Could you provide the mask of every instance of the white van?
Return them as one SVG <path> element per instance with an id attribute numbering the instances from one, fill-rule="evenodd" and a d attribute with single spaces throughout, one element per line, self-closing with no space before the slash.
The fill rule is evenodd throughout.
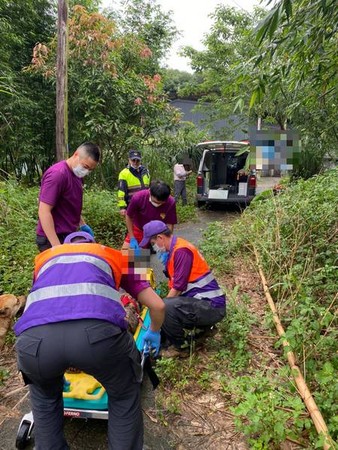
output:
<path id="1" fill-rule="evenodd" d="M 248 142 L 232 141 L 209 141 L 196 144 L 197 148 L 203 151 L 199 164 L 197 176 L 197 189 L 196 200 L 198 205 L 217 203 L 234 203 L 248 205 L 254 197 L 256 193 L 256 174 L 255 170 L 249 168 L 248 159 L 250 151 L 250 146 Z"/>

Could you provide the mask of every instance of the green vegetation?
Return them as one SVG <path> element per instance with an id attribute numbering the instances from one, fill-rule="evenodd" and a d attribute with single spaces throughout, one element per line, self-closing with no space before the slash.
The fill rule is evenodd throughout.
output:
<path id="1" fill-rule="evenodd" d="M 329 429 L 330 435 L 334 440 L 338 440 L 338 408 L 337 404 L 338 386 L 336 375 L 338 367 L 337 350 L 337 215 L 338 169 L 334 169 L 314 178 L 289 185 L 279 194 L 253 203 L 231 227 L 231 232 L 220 221 L 209 226 L 201 248 L 217 274 L 225 273 L 224 283 L 227 279 L 226 273 L 237 270 L 232 263 L 236 260 L 248 265 L 255 261 L 254 247 L 258 253 L 290 345 L 295 354 L 301 370 Z M 323 441 L 318 435 L 303 403 L 297 392 L 291 371 L 274 327 L 268 306 L 264 321 L 256 316 L 253 302 L 245 292 L 247 287 L 245 281 L 228 292 L 227 317 L 218 326 L 219 334 L 207 341 L 208 359 L 202 363 L 197 351 L 189 361 L 162 360 L 159 364 L 159 371 L 164 380 L 165 394 L 161 393 L 158 400 L 169 410 L 173 403 L 179 411 L 178 394 L 193 389 L 212 389 L 213 384 L 218 383 L 227 404 L 233 412 L 237 429 L 245 434 L 251 449 L 277 449 L 285 439 L 295 440 L 308 449 L 320 448 Z M 252 348 L 249 344 L 250 336 L 258 325 L 268 338 L 275 336 L 276 350 L 280 355 L 280 364 L 271 364 L 270 356 L 261 352 L 253 356 Z"/>
<path id="2" fill-rule="evenodd" d="M 0 293 L 11 293 L 15 295 L 27 294 L 31 286 L 34 258 L 37 252 L 35 241 L 35 232 L 37 220 L 38 202 L 38 188 L 25 188 L 13 180 L 0 183 Z M 116 192 L 85 187 L 83 210 L 83 216 L 93 229 L 97 241 L 114 248 L 120 248 L 125 237 L 126 229 L 124 220 L 120 215 L 117 207 Z M 196 211 L 192 205 L 178 206 L 178 220 L 182 222 L 195 219 Z"/>
<path id="3" fill-rule="evenodd" d="M 127 162 L 127 151 L 131 148 L 141 149 L 152 176 L 171 181 L 173 160 L 177 154 L 190 147 L 192 142 L 198 142 L 205 133 L 198 131 L 192 123 L 180 123 L 181 113 L 170 106 L 163 84 L 163 70 L 160 65 L 161 60 L 168 50 L 177 32 L 169 14 L 162 11 L 155 0 L 134 0 L 122 2 L 99 15 L 97 0 L 69 1 L 68 41 L 68 98 L 69 152 L 74 151 L 81 142 L 90 140 L 99 144 L 102 149 L 102 163 L 90 181 L 110 189 L 116 186 L 118 174 Z M 30 184 L 37 184 L 42 174 L 55 160 L 55 96 L 56 74 L 55 70 L 56 50 L 57 2 L 42 0 L 8 2 L 0 0 L 0 32 L 2 45 L 0 51 L 0 160 L 0 170 Z"/>
<path id="4" fill-rule="evenodd" d="M 10 375 L 9 371 L 4 369 L 0 368 L 0 386 L 2 386 L 6 380 L 7 380 Z"/>
<path id="5" fill-rule="evenodd" d="M 337 271 L 337 222 L 338 204 L 337 200 L 338 178 L 338 168 L 306 181 L 300 181 L 287 189 L 281 194 L 264 202 L 257 202 L 244 213 L 242 219 L 234 226 L 233 234 L 238 238 L 231 244 L 253 256 L 253 248 L 257 250 L 264 271 L 273 296 L 277 303 L 280 317 L 286 331 L 286 337 L 292 348 L 298 357 L 299 365 L 306 375 L 306 380 L 326 420 L 333 439 L 338 437 L 337 417 L 338 407 L 334 399 L 337 398 L 338 386 L 332 375 L 338 369 L 337 348 L 337 294 L 338 290 Z"/>
<path id="6" fill-rule="evenodd" d="M 283 130 L 291 127 L 301 133 L 302 149 L 297 175 L 306 178 L 318 173 L 323 166 L 324 157 L 330 155 L 333 159 L 337 157 L 337 126 L 336 115 L 337 93 L 337 53 L 336 49 L 337 19 L 337 9 L 335 0 L 314 2 L 310 0 L 279 0 L 267 11 L 262 8 L 255 8 L 253 12 L 249 12 L 224 5 L 218 5 L 212 15 L 213 23 L 203 41 L 205 49 L 198 51 L 191 47 L 185 47 L 183 53 L 191 59 L 190 63 L 195 72 L 189 82 L 183 78 L 175 77 L 180 88 L 179 95 L 194 97 L 199 99 L 198 109 L 203 111 L 208 117 L 209 126 L 215 120 L 227 118 L 227 125 L 218 132 L 217 138 L 231 137 L 238 128 L 248 131 L 248 123 L 255 124 L 260 118 L 264 128 L 275 124 Z M 231 116 L 236 114 L 236 119 L 232 124 Z"/>
<path id="7" fill-rule="evenodd" d="M 270 12 L 258 8 L 252 13 L 222 5 L 215 8 L 209 33 L 205 37 L 205 50 L 184 49 L 196 73 L 189 74 L 162 68 L 161 63 L 177 33 L 170 14 L 162 12 L 155 0 L 131 0 L 98 15 L 99 0 L 71 0 L 69 15 L 68 115 L 70 152 L 83 140 L 97 141 L 103 151 L 102 164 L 85 183 L 84 216 L 93 229 L 99 242 L 119 248 L 124 237 L 125 225 L 116 208 L 116 182 L 118 173 L 125 164 L 127 150 L 132 147 L 142 150 L 144 163 L 149 167 L 152 179 L 160 178 L 172 185 L 172 169 L 178 155 L 187 152 L 195 163 L 194 144 L 205 139 L 231 138 L 233 131 L 261 119 L 266 124 L 276 124 L 282 129 L 290 125 L 302 133 L 302 150 L 299 167 L 293 178 L 307 178 L 322 171 L 324 156 L 337 156 L 337 55 L 336 46 L 338 11 L 335 0 L 279 0 Z M 278 309 L 288 340 L 334 439 L 338 439 L 337 330 L 337 256 L 338 170 L 334 169 L 307 181 L 300 180 L 288 186 L 276 197 L 269 193 L 258 196 L 231 229 L 218 222 L 210 225 L 201 248 L 219 278 L 236 270 L 233 261 L 237 258 L 244 264 L 252 264 L 256 250 Z M 56 2 L 47 0 L 0 1 L 0 173 L 4 180 L 0 182 L 0 293 L 26 294 L 30 288 L 34 257 L 37 251 L 34 240 L 37 212 L 38 183 L 43 171 L 55 161 L 55 110 Z M 297 440 L 306 448 L 319 448 L 321 443 L 297 394 L 288 368 L 270 368 L 268 358 L 261 354 L 256 366 L 249 344 L 250 332 L 259 324 L 269 336 L 273 331 L 271 314 L 267 313 L 265 323 L 255 315 L 253 301 L 245 292 L 246 285 L 229 288 L 227 317 L 219 326 L 219 335 L 208 340 L 210 353 L 207 364 L 195 353 L 186 361 L 161 360 L 157 365 L 167 391 L 159 393 L 158 400 L 169 413 L 179 413 L 182 393 L 194 384 L 205 391 L 217 383 L 228 406 L 232 407 L 238 429 L 244 433 L 253 449 L 275 449 L 286 438 Z M 169 98 L 200 99 L 200 110 L 207 104 L 209 116 L 205 124 L 211 127 L 215 120 L 227 120 L 229 125 L 218 133 L 197 129 L 193 124 L 182 121 L 181 113 L 170 106 Z M 188 178 L 188 207 L 178 206 L 179 221 L 194 220 L 196 212 L 192 206 L 196 182 Z M 9 374 L 0 369 L 0 385 Z M 282 355 L 283 349 L 279 341 L 276 350 Z M 234 113 L 239 121 L 230 122 Z M 11 344 L 13 334 L 6 337 Z M 24 182 L 35 187 L 26 188 Z"/>

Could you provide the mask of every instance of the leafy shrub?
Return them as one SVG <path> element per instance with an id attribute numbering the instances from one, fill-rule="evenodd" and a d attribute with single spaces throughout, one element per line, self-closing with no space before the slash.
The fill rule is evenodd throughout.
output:
<path id="1" fill-rule="evenodd" d="M 235 423 L 242 432 L 249 437 L 248 441 L 251 449 L 267 450 L 275 448 L 280 448 L 279 446 L 286 438 L 297 439 L 304 429 L 311 427 L 311 421 L 306 414 L 304 405 L 300 397 L 290 392 L 288 378 L 281 372 L 278 377 L 273 373 L 262 374 L 257 372 L 247 376 L 241 376 L 236 378 L 230 382 L 230 390 L 236 394 L 235 402 L 238 406 L 231 408 L 235 416 Z"/>
<path id="2" fill-rule="evenodd" d="M 337 384 L 332 381 L 332 370 L 337 374 L 338 362 L 336 354 L 337 346 L 337 331 L 336 306 L 338 286 L 337 277 L 337 258 L 338 168 L 312 178 L 296 182 L 283 191 L 280 195 L 251 204 L 232 228 L 231 236 L 225 241 L 216 229 L 211 227 L 213 237 L 205 244 L 211 248 L 217 242 L 217 251 L 212 260 L 218 267 L 222 267 L 222 255 L 237 253 L 244 256 L 250 254 L 255 258 L 254 249 L 256 250 L 273 296 L 278 306 L 280 316 L 286 331 L 286 336 L 299 361 L 299 365 L 306 372 L 306 380 L 323 414 L 333 440 L 338 438 L 337 407 L 333 399 L 337 396 Z M 225 228 L 218 225 L 213 225 L 220 229 Z"/>
<path id="3" fill-rule="evenodd" d="M 38 188 L 24 189 L 14 181 L 0 182 L 0 293 L 8 292 L 17 295 L 26 294 L 31 284 L 33 267 L 33 260 L 36 253 L 35 236 L 35 231 L 37 219 L 37 206 Z"/>
<path id="4" fill-rule="evenodd" d="M 116 248 L 120 248 L 123 242 L 126 232 L 126 227 L 124 218 L 119 213 L 119 209 L 117 206 L 117 191 L 113 192 L 106 190 L 96 190 L 93 188 L 84 192 L 83 211 L 83 216 L 85 220 L 92 228 L 97 242 Z"/>

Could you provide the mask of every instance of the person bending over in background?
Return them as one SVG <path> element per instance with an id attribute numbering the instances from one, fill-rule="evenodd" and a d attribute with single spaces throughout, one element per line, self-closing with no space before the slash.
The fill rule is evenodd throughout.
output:
<path id="1" fill-rule="evenodd" d="M 119 173 L 118 184 L 118 205 L 121 215 L 125 216 L 127 207 L 133 195 L 137 192 L 149 188 L 150 178 L 148 169 L 141 164 L 141 152 L 136 150 L 129 150 L 128 166 Z"/>
<path id="2" fill-rule="evenodd" d="M 71 157 L 65 160 L 59 162 L 47 169 L 42 178 L 39 196 L 39 201 L 38 214 L 39 218 L 36 231 L 37 236 L 36 241 L 39 250 L 43 251 L 51 247 L 62 244 L 66 236 L 79 228 L 84 231 L 94 234 L 90 227 L 86 225 L 81 215 L 83 198 L 83 178 L 91 172 L 98 164 L 100 157 L 100 150 L 98 146 L 90 142 L 87 142 L 80 145 Z"/>
<path id="3" fill-rule="evenodd" d="M 212 326 L 222 320 L 225 315 L 226 305 L 226 298 L 213 275 L 205 259 L 194 245 L 182 238 L 174 236 L 166 224 L 155 219 L 143 226 L 144 237 L 140 244 L 141 248 L 146 246 L 151 242 L 155 250 L 166 257 L 161 261 L 166 261 L 165 266 L 169 282 L 169 292 L 164 301 L 166 306 L 165 313 L 165 318 L 162 328 L 162 334 L 174 347 L 163 352 L 162 356 L 183 356 L 180 351 L 186 346 L 185 329 L 190 330 L 197 328 L 207 333 Z"/>
<path id="4" fill-rule="evenodd" d="M 39 253 L 35 259 L 34 281 L 23 314 L 13 328 L 17 337 L 16 346 L 18 367 L 29 387 L 32 410 L 34 418 L 35 446 L 36 450 L 69 450 L 63 431 L 63 376 L 68 367 L 75 367 L 96 378 L 106 389 L 108 396 L 108 449 L 113 450 L 141 450 L 143 446 L 143 426 L 140 399 L 140 385 L 142 371 L 139 354 L 132 334 L 127 331 L 128 324 L 118 290 L 121 286 L 142 304 L 150 308 L 151 323 L 142 340 L 158 353 L 160 343 L 160 329 L 164 316 L 164 303 L 147 282 L 142 280 L 139 275 L 129 273 L 128 264 L 121 252 L 95 243 L 92 236 L 84 232 L 75 232 L 66 238 L 68 242 Z"/>
<path id="5" fill-rule="evenodd" d="M 143 239 L 143 226 L 152 220 L 160 220 L 167 224 L 168 228 L 173 231 L 174 226 L 177 222 L 176 207 L 175 200 L 170 194 L 170 188 L 164 181 L 156 180 L 151 182 L 150 189 L 138 192 L 133 197 L 127 209 L 126 218 L 126 222 L 128 233 L 123 245 L 123 249 L 129 248 L 134 249 L 138 249 L 139 247 L 138 243 Z"/>

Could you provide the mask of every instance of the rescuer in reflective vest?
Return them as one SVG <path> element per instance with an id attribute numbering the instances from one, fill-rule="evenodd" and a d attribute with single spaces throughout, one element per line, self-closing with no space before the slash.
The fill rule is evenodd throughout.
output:
<path id="1" fill-rule="evenodd" d="M 151 242 L 160 259 L 164 263 L 169 280 L 169 292 L 164 301 L 166 306 L 164 322 L 162 326 L 162 333 L 176 349 L 182 349 L 186 342 L 184 329 L 200 329 L 207 331 L 224 317 L 226 300 L 225 296 L 214 277 L 206 261 L 197 248 L 189 242 L 172 234 L 166 224 L 161 221 L 155 220 L 150 222 L 143 227 L 144 238 L 140 244 L 142 248 Z"/>
<path id="2" fill-rule="evenodd" d="M 108 434 L 108 449 L 113 450 L 141 450 L 143 446 L 143 426 L 140 402 L 140 385 L 142 370 L 140 363 L 140 355 L 136 347 L 132 334 L 128 332 L 124 309 L 118 291 L 120 285 L 141 303 L 149 307 L 152 324 L 145 334 L 144 341 L 158 353 L 160 342 L 160 329 L 164 316 L 164 303 L 152 289 L 147 281 L 142 281 L 139 275 L 131 273 L 128 258 L 119 251 L 95 243 L 92 236 L 84 232 L 75 232 L 67 237 L 64 244 L 53 247 L 39 254 L 35 259 L 34 280 L 23 314 L 14 327 L 17 338 L 16 347 L 19 369 L 22 373 L 25 383 L 29 385 L 35 429 L 35 449 L 40 450 L 64 450 L 69 449 L 63 433 L 63 374 L 68 367 L 75 367 L 93 376 L 103 385 L 107 392 L 109 405 Z"/>
<path id="3" fill-rule="evenodd" d="M 141 153 L 136 150 L 129 150 L 128 166 L 119 173 L 118 184 L 118 206 L 120 210 L 120 214 L 124 216 L 128 205 L 133 195 L 137 192 L 148 188 L 150 183 L 150 178 L 148 169 L 141 164 Z"/>

